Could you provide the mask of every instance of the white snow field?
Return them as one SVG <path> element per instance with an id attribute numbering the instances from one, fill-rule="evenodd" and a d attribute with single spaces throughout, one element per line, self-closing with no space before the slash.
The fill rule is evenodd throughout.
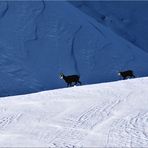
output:
<path id="1" fill-rule="evenodd" d="M 148 87 L 147 89 L 148 81 L 148 77 L 143 78 L 139 78 L 128 80 L 106 83 L 74 87 L 63 89 L 51 90 L 33 94 L 0 98 L 0 147 L 42 147 L 113 147 L 148 147 Z"/>

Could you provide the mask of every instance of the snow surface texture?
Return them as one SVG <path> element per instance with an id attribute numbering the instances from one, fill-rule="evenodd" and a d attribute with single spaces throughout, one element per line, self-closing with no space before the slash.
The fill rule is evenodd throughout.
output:
<path id="1" fill-rule="evenodd" d="M 0 1 L 0 12 L 0 76 L 1 80 L 0 85 L 0 96 L 14 95 L 40 91 L 44 90 L 64 87 L 66 86 L 65 82 L 59 79 L 59 75 L 62 71 L 66 75 L 77 74 L 81 76 L 81 80 L 83 84 L 90 84 L 94 83 L 118 80 L 117 72 L 132 69 L 135 73 L 136 76 L 147 76 L 148 72 L 147 62 L 148 64 L 148 54 L 114 33 L 111 30 L 76 8 L 68 2 L 40 1 L 21 1 Z"/>
<path id="2" fill-rule="evenodd" d="M 70 1 L 70 2 L 82 11 L 86 13 L 88 15 L 96 19 L 97 21 L 110 28 L 115 32 L 127 40 L 128 40 L 137 46 L 148 52 L 148 44 L 147 40 L 148 36 L 148 30 L 147 28 L 148 24 L 148 20 L 146 14 L 148 14 L 148 1 Z"/>
<path id="3" fill-rule="evenodd" d="M 31 147 L 35 146 L 40 147 L 148 147 L 148 90 L 147 92 L 148 77 L 146 78 L 139 78 L 135 79 L 99 84 L 81 86 L 64 89 L 51 90 L 34 94 L 0 98 L 0 147 L 8 147 L 12 146 L 17 147 Z"/>

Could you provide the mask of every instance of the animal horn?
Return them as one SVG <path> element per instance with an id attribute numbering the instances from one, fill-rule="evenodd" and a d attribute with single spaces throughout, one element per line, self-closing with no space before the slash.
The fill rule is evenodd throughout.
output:
<path id="1" fill-rule="evenodd" d="M 60 74 L 59 78 L 62 79 L 63 79 L 63 75 L 65 74 L 61 73 Z"/>

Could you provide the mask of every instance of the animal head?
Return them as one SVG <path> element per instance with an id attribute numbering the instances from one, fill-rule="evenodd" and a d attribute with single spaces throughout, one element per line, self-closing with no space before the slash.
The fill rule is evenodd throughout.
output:
<path id="1" fill-rule="evenodd" d="M 63 79 L 64 74 L 62 73 L 60 73 L 60 79 Z"/>
<path id="2" fill-rule="evenodd" d="M 118 76 L 121 76 L 121 72 L 118 72 Z"/>

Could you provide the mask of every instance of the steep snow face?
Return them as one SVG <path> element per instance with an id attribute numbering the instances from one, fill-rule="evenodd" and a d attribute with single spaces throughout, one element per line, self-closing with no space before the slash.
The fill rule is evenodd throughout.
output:
<path id="1" fill-rule="evenodd" d="M 137 46 L 148 52 L 148 44 L 147 40 L 148 36 L 148 27 L 147 29 L 148 23 L 147 15 L 148 11 L 148 2 L 146 1 L 69 1 L 81 10 L 90 16 L 94 18 L 99 22 L 105 25 L 110 28 L 115 32 L 127 40 L 128 40 Z"/>
<path id="2" fill-rule="evenodd" d="M 76 8 L 67 2 L 51 1 L 26 2 L 12 1 L 7 2 L 1 2 L 0 21 L 0 75 L 1 79 L 0 88 L 1 86 L 0 95 L 2 96 L 20 94 L 56 88 L 65 87 L 65 82 L 59 79 L 59 75 L 62 71 L 65 75 L 78 74 L 81 76 L 81 80 L 83 84 L 93 83 L 118 80 L 117 72 L 120 71 L 130 69 L 134 70 L 136 76 L 146 76 L 148 72 L 147 62 L 148 64 L 148 54 L 115 34 L 109 29 L 100 24 L 90 17 L 84 14 Z"/>
<path id="3" fill-rule="evenodd" d="M 42 3 L 38 2 L 35 3 L 31 2 L 15 2 L 11 1 L 9 2 L 0 2 L 1 11 L 0 12 L 0 17 L 1 15 L 0 22 L 0 76 L 1 80 L 0 87 L 1 87 L 0 92 L 0 96 L 12 95 L 17 94 L 28 93 L 34 91 L 38 91 L 42 88 L 42 84 L 36 79 L 35 72 L 29 67 L 27 55 L 28 51 L 25 49 L 25 45 L 28 40 L 36 39 L 35 38 L 35 19 L 41 12 L 43 8 L 43 7 Z"/>
<path id="4" fill-rule="evenodd" d="M 1 106 L 0 109 L 0 147 L 72 147 L 147 147 L 148 143 L 148 92 L 147 90 L 148 78 L 139 78 L 137 79 L 114 82 L 76 87 L 65 89 L 60 89 L 43 92 L 34 94 L 1 98 L 0 101 Z"/>

